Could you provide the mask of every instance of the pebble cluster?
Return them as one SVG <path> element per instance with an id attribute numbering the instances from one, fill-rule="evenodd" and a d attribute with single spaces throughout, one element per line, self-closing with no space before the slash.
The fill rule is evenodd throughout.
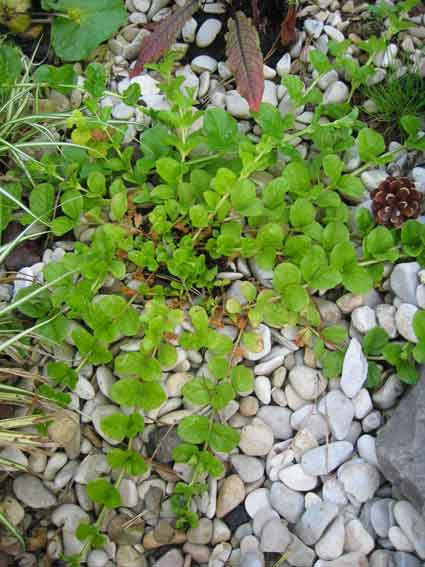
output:
<path id="1" fill-rule="evenodd" d="M 183 402 L 181 388 L 192 376 L 206 374 L 206 362 L 200 354 L 180 349 L 177 364 L 163 373 L 168 400 L 160 409 L 147 415 L 149 424 L 135 450 L 159 447 L 155 459 L 166 468 L 151 471 L 141 478 L 125 478 L 120 487 L 122 507 L 106 516 L 104 526 L 108 541 L 103 549 L 90 551 L 86 559 L 88 567 L 187 567 L 191 565 L 257 567 L 274 564 L 283 554 L 286 566 L 303 567 L 422 567 L 425 563 L 425 523 L 408 501 L 400 500 L 396 488 L 387 483 L 376 457 L 376 435 L 405 389 L 395 373 L 372 396 L 365 386 L 368 365 L 361 346 L 363 335 L 379 324 L 392 337 L 417 342 L 411 319 L 418 308 L 425 309 L 425 273 L 415 261 L 387 267 L 383 293 L 373 291 L 363 296 L 345 294 L 335 302 L 324 298 L 316 302 L 325 323 L 346 325 L 351 336 L 340 380 L 325 381 L 312 351 L 295 345 L 296 327 L 288 327 L 279 331 L 260 324 L 262 352 L 244 352 L 243 361 L 255 374 L 255 390 L 224 408 L 219 417 L 241 432 L 239 448 L 226 457 L 226 477 L 208 480 L 208 492 L 195 501 L 201 517 L 199 526 L 184 533 L 174 530 L 169 499 L 177 476 L 190 481 L 191 470 L 183 464 L 172 464 L 171 453 L 178 441 L 172 426 L 195 410 Z M 0 456 L 18 461 L 34 473 L 14 476 L 11 494 L 0 503 L 12 523 L 22 529 L 44 529 L 31 551 L 23 553 L 15 546 L 16 566 L 31 567 L 37 565 L 40 548 L 53 560 L 79 552 L 82 546 L 74 531 L 80 522 L 92 522 L 95 508 L 84 491 L 87 483 L 100 475 L 114 478 L 104 454 L 114 443 L 99 426 L 103 417 L 118 410 L 108 395 L 116 379 L 108 367 L 82 366 L 70 409 L 81 413 L 64 410 L 59 421 L 51 424 L 49 434 L 62 448 L 50 456 L 37 452 L 28 456 L 13 447 L 1 450 Z M 329 39 L 343 41 L 351 21 L 361 19 L 368 5 L 352 1 L 322 0 L 300 8 L 301 29 L 296 42 L 274 67 L 264 66 L 265 101 L 296 116 L 297 124 L 306 125 L 312 120 L 312 113 L 304 108 L 294 108 L 286 89 L 278 83 L 282 75 L 298 72 L 300 62 L 307 65 L 309 50 L 315 48 L 327 53 Z M 218 2 L 204 2 L 202 24 L 194 17 L 186 23 L 176 48 L 184 55 L 191 43 L 206 51 L 176 71 L 186 78 L 182 86 L 195 88 L 197 100 L 225 108 L 238 119 L 241 131 L 259 133 L 251 124 L 247 102 L 233 89 L 227 91 L 223 84 L 231 75 L 224 61 L 218 61 L 207 52 L 222 29 L 225 6 Z M 121 93 L 133 82 L 140 83 L 143 104 L 159 110 L 167 106 L 154 75 L 147 73 L 130 80 L 127 75 L 147 32 L 142 24 L 159 21 L 170 13 L 170 0 L 126 0 L 130 23 L 109 44 L 112 76 L 111 90 Z M 20 288 L 42 279 L 43 265 L 60 258 L 74 243 L 56 242 L 53 249 L 45 251 L 42 262 L 21 269 L 13 285 L 0 284 L 0 304 L 10 301 Z M 401 34 L 401 49 L 416 63 L 420 73 L 425 74 L 425 57 L 421 49 L 425 35 L 425 15 L 412 18 L 415 27 Z M 241 299 L 240 282 L 251 276 L 269 287 L 272 273 L 238 259 L 223 276 L 232 280 L 227 297 Z M 142 113 L 111 95 L 103 99 L 103 104 L 113 106 L 112 117 L 133 122 L 128 129 L 127 142 L 147 123 Z M 345 102 L 350 89 L 336 69 L 318 81 L 326 102 Z M 394 161 L 385 168 L 363 171 L 361 178 L 367 190 L 374 189 L 381 180 L 408 165 L 411 155 L 401 150 Z M 369 82 L 375 85 L 385 78 L 389 65 L 400 55 L 395 42 L 376 58 L 377 71 Z M 78 365 L 79 357 L 70 341 L 54 350 L 57 358 Z M 410 170 L 419 191 L 425 191 L 425 162 Z M 347 172 L 354 171 L 361 162 L 354 149 L 347 151 L 344 159 Z M 118 345 L 122 351 L 138 350 L 138 340 L 127 340 Z M 309 145 L 300 138 L 295 145 L 303 157 L 308 159 Z M 42 373 L 43 359 L 34 352 L 34 367 Z M 222 331 L 235 338 L 235 328 L 227 326 Z M 0 541 L 6 546 L 10 536 L 1 536 Z M 355 58 L 359 52 L 354 45 L 350 53 Z M 82 228 L 79 239 L 89 238 Z M 396 141 L 388 149 L 398 149 Z"/>

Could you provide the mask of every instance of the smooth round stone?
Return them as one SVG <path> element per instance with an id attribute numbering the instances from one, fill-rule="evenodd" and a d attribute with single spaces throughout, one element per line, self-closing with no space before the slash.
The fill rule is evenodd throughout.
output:
<path id="1" fill-rule="evenodd" d="M 357 449 L 360 456 L 362 458 L 369 463 L 378 468 L 378 461 L 376 451 L 376 440 L 373 436 L 365 434 L 365 435 L 360 436 L 357 442 Z"/>
<path id="2" fill-rule="evenodd" d="M 309 35 L 315 39 L 319 38 L 323 30 L 323 22 L 320 21 L 312 18 L 307 18 L 304 22 L 304 28 L 308 35 Z"/>
<path id="3" fill-rule="evenodd" d="M 286 408 L 278 406 L 263 406 L 258 410 L 257 417 L 260 419 L 271 428 L 275 439 L 280 440 L 285 440 L 291 438 L 293 431 L 290 422 L 292 412 Z"/>
<path id="4" fill-rule="evenodd" d="M 380 485 L 380 476 L 378 470 L 372 465 L 368 463 L 354 462 L 349 462 L 341 466 L 338 470 L 338 478 L 344 486 L 344 490 L 350 495 L 354 497 L 358 502 L 363 503 L 371 499 Z"/>
<path id="5" fill-rule="evenodd" d="M 420 269 L 420 265 L 416 262 L 405 262 L 396 265 L 393 269 L 390 278 L 390 285 L 393 292 L 404 302 L 409 304 L 416 305 L 416 291 L 418 284 L 418 273 Z"/>
<path id="6" fill-rule="evenodd" d="M 255 393 L 257 397 L 262 403 L 266 405 L 270 404 L 271 398 L 271 383 L 269 379 L 265 376 L 258 376 L 255 380 Z"/>
<path id="7" fill-rule="evenodd" d="M 319 404 L 319 411 L 328 417 L 330 428 L 336 440 L 344 440 L 348 434 L 354 415 L 354 409 L 353 402 L 348 398 L 339 390 L 335 390 L 330 392 L 323 398 Z"/>
<path id="8" fill-rule="evenodd" d="M 110 471 L 110 467 L 104 454 L 100 453 L 101 454 L 93 454 L 87 455 L 79 465 L 74 478 L 74 482 L 85 485 L 89 482 L 104 474 L 106 474 Z"/>
<path id="9" fill-rule="evenodd" d="M 309 475 L 314 476 L 319 476 L 328 474 L 337 468 L 351 457 L 353 450 L 353 446 L 351 443 L 344 441 L 337 441 L 339 442 L 330 443 L 310 450 L 305 453 L 301 460 L 301 465 L 304 472 Z"/>
<path id="10" fill-rule="evenodd" d="M 296 523 L 300 517 L 304 510 L 304 496 L 300 493 L 292 490 L 280 482 L 273 482 L 270 492 L 270 502 L 273 508 L 286 520 L 290 523 Z"/>
<path id="11" fill-rule="evenodd" d="M 182 34 L 183 40 L 187 43 L 193 43 L 195 40 L 196 33 L 197 27 L 198 25 L 196 20 L 192 17 L 185 23 L 182 29 Z"/>
<path id="12" fill-rule="evenodd" d="M 380 326 L 386 331 L 390 338 L 396 338 L 397 334 L 397 331 L 395 323 L 395 319 L 396 309 L 394 305 L 382 304 L 376 305 L 376 314 L 379 326 Z"/>
<path id="13" fill-rule="evenodd" d="M 225 516 L 240 504 L 245 499 L 245 487 L 238 475 L 234 474 L 227 477 L 221 486 L 218 495 L 217 502 L 216 517 L 221 518 Z"/>
<path id="14" fill-rule="evenodd" d="M 397 309 L 395 318 L 396 324 L 397 329 L 401 336 L 408 341 L 414 343 L 418 343 L 418 338 L 417 338 L 413 328 L 413 319 L 418 309 L 415 305 L 410 304 L 406 303 L 402 303 Z"/>
<path id="15" fill-rule="evenodd" d="M 110 390 L 113 385 L 116 381 L 115 377 L 109 368 L 104 366 L 99 366 L 96 370 L 96 379 L 100 390 L 104 396 L 110 398 Z"/>
<path id="16" fill-rule="evenodd" d="M 354 408 L 354 418 L 362 420 L 373 408 L 372 400 L 370 395 L 367 389 L 362 388 L 356 396 L 352 400 Z"/>
<path id="17" fill-rule="evenodd" d="M 210 73 L 214 73 L 217 69 L 217 61 L 213 58 L 207 55 L 201 55 L 196 57 L 192 60 L 191 65 L 192 69 L 196 72 L 201 73 L 205 71 L 209 71 Z"/>
<path id="18" fill-rule="evenodd" d="M 264 567 L 265 564 L 263 555 L 258 552 L 247 552 L 249 553 L 242 554 L 240 558 L 240 564 L 236 563 L 233 565 L 240 565 L 240 567 Z"/>
<path id="19" fill-rule="evenodd" d="M 136 485 L 131 479 L 123 479 L 120 485 L 119 490 L 121 498 L 121 503 L 123 507 L 129 508 L 133 508 L 137 505 L 138 501 L 138 494 L 137 490 Z"/>
<path id="20" fill-rule="evenodd" d="M 317 485 L 317 477 L 305 473 L 301 465 L 297 464 L 285 468 L 280 471 L 279 476 L 280 479 L 285 485 L 293 490 L 303 492 L 307 492 L 314 489 Z"/>
<path id="21" fill-rule="evenodd" d="M 396 522 L 408 538 L 412 543 L 418 556 L 423 560 L 425 559 L 425 521 L 422 517 L 408 501 L 400 501 L 395 504 L 393 511 Z"/>
<path id="22" fill-rule="evenodd" d="M 225 96 L 225 103 L 227 111 L 233 116 L 237 118 L 248 119 L 250 118 L 250 111 L 248 103 L 241 95 L 235 91 L 228 91 Z M 257 360 L 262 357 L 260 357 L 253 360 Z"/>
<path id="23" fill-rule="evenodd" d="M 308 546 L 312 546 L 317 543 L 327 528 L 336 517 L 338 513 L 338 506 L 327 502 L 321 502 L 312 505 L 306 510 L 296 525 L 295 530 L 296 535 Z"/>
<path id="24" fill-rule="evenodd" d="M 16 496 L 22 503 L 31 508 L 38 509 L 48 508 L 56 504 L 56 499 L 55 495 L 45 488 L 45 487 L 39 479 L 29 474 L 22 474 L 15 478 L 13 482 L 13 490 Z"/>
<path id="25" fill-rule="evenodd" d="M 381 499 L 383 500 L 378 500 L 372 503 L 370 510 L 370 521 L 374 530 L 379 537 L 384 538 L 388 538 L 388 532 L 391 526 L 392 520 L 392 513 L 391 508 L 394 501 L 390 499 Z"/>
<path id="26" fill-rule="evenodd" d="M 331 478 L 324 482 L 322 489 L 322 498 L 326 501 L 340 505 L 345 506 L 348 501 L 343 485 L 340 481 L 335 478 Z"/>
<path id="27" fill-rule="evenodd" d="M 284 553 L 290 544 L 292 537 L 286 525 L 279 519 L 271 519 L 264 527 L 262 531 L 261 542 L 261 549 L 263 552 L 280 553 Z"/>
<path id="28" fill-rule="evenodd" d="M 343 554 L 344 547 L 345 533 L 344 520 L 343 516 L 338 516 L 328 528 L 324 534 L 316 544 L 315 547 L 315 551 L 319 558 L 326 560 L 335 560 Z"/>
<path id="29" fill-rule="evenodd" d="M 285 53 L 279 60 L 276 65 L 276 69 L 279 76 L 281 77 L 290 73 L 291 65 L 291 57 L 289 53 Z"/>
<path id="30" fill-rule="evenodd" d="M 265 488 L 258 488 L 249 493 L 245 501 L 245 507 L 246 511 L 251 518 L 254 518 L 258 511 L 264 508 L 270 508 L 270 499 L 269 490 Z"/>
<path id="31" fill-rule="evenodd" d="M 295 366 L 289 373 L 289 381 L 298 394 L 305 400 L 315 400 L 326 390 L 327 382 L 319 371 L 306 366 L 301 365 L 299 366 Z"/>
<path id="32" fill-rule="evenodd" d="M 211 45 L 214 41 L 222 28 L 222 24 L 220 20 L 214 18 L 210 18 L 205 20 L 198 30 L 196 36 L 196 42 L 197 46 L 202 48 Z"/>
<path id="33" fill-rule="evenodd" d="M 239 454 L 241 455 L 231 455 L 230 460 L 231 463 L 242 480 L 247 483 L 255 482 L 259 480 L 263 477 L 264 473 L 264 465 L 263 461 L 254 457 L 249 456 Z"/>
<path id="34" fill-rule="evenodd" d="M 239 445 L 243 453 L 250 456 L 263 456 L 269 453 L 273 445 L 274 438 L 272 429 L 266 424 L 259 419 L 255 418 L 252 423 L 242 428 Z"/>
<path id="35" fill-rule="evenodd" d="M 356 329 L 361 333 L 366 333 L 372 329 L 376 326 L 376 318 L 375 311 L 366 305 L 357 308 L 352 311 L 351 317 L 352 323 Z"/>
<path id="36" fill-rule="evenodd" d="M 253 530 L 255 535 L 259 537 L 261 536 L 261 533 L 265 524 L 271 520 L 276 519 L 280 519 L 279 515 L 276 511 L 269 507 L 259 509 L 255 515 L 253 521 Z"/>
<path id="37" fill-rule="evenodd" d="M 400 551 L 409 552 L 414 552 L 414 546 L 402 530 L 397 526 L 391 526 L 388 531 L 388 537 L 390 541 L 396 550 Z"/>
<path id="38" fill-rule="evenodd" d="M 368 367 L 368 363 L 363 353 L 361 345 L 357 339 L 353 338 L 350 343 L 344 357 L 342 373 L 340 384 L 341 389 L 348 398 L 352 398 L 356 396 L 362 388 L 367 379 Z"/>
<path id="39" fill-rule="evenodd" d="M 324 93 L 323 100 L 324 104 L 339 103 L 345 102 L 347 99 L 349 94 L 349 90 L 346 84 L 341 81 L 335 81 L 328 86 Z"/>
<path id="40" fill-rule="evenodd" d="M 211 520 L 207 518 L 200 518 L 199 522 L 197 527 L 191 528 L 188 530 L 187 535 L 188 541 L 193 544 L 209 544 L 211 540 L 213 532 L 213 524 Z"/>
<path id="41" fill-rule="evenodd" d="M 345 527 L 345 540 L 344 549 L 348 552 L 359 552 L 367 555 L 375 548 L 374 540 L 363 526 L 361 522 L 357 519 L 352 519 Z"/>

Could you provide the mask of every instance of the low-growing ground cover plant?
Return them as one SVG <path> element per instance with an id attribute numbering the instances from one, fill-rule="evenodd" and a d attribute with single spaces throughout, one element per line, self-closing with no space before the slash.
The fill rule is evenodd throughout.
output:
<path id="1" fill-rule="evenodd" d="M 118 409 L 100 424 L 114 446 L 108 453 L 108 462 L 117 474 L 114 484 L 102 477 L 87 484 L 87 493 L 101 510 L 94 525 L 82 524 L 77 533 L 83 544 L 80 553 L 66 559 L 70 565 L 79 565 L 89 548 L 103 545 L 101 526 L 107 510 L 120 507 L 119 485 L 125 475 L 143 476 L 150 463 L 133 448 L 134 439 L 142 433 L 146 422 L 155 422 L 155 411 L 167 400 L 161 373 L 175 366 L 182 349 L 207 355 L 207 369 L 184 385 L 182 392 L 190 413 L 176 427 L 182 443 L 173 454 L 175 461 L 192 465 L 193 474 L 189 483 L 178 482 L 171 502 L 181 529 L 197 524 L 192 501 L 205 490 L 206 475 L 219 477 L 225 472 L 220 456 L 238 446 L 239 433 L 220 421 L 220 412 L 236 397 L 253 391 L 253 375 L 241 362 L 242 354 L 262 350 L 261 324 L 278 329 L 287 325 L 296 326 L 298 344 L 311 346 L 328 379 L 339 377 L 348 339 L 347 329 L 341 325 L 325 325 L 317 305 L 317 296 L 326 292 L 364 294 L 382 282 L 386 263 L 413 257 L 424 266 L 425 226 L 412 218 L 397 229 L 379 225 L 368 208 L 358 208 L 353 219 L 351 205 L 360 202 L 365 192 L 358 173 L 393 160 L 396 151 L 386 151 L 384 137 L 359 120 L 358 110 L 349 104 L 325 104 L 316 83 L 332 68 L 329 58 L 313 50 L 309 59 L 318 76 L 308 88 L 297 76 L 287 75 L 282 80 L 294 106 L 311 105 L 313 121 L 299 129 L 294 114 L 283 116 L 271 105 L 263 103 L 253 117 L 262 132 L 258 139 L 241 134 L 236 121 L 222 109 L 194 110 L 192 90 L 182 88 L 183 78 L 172 77 L 172 58 L 152 68 L 160 74 L 169 107 L 161 112 L 139 107 L 153 124 L 140 135 L 140 148 L 122 145 L 127 125 L 110 122 L 110 110 L 98 104 L 105 91 L 106 78 L 100 66 L 89 66 L 84 89 L 88 94 L 85 111 L 75 110 L 66 122 L 73 144 L 26 166 L 34 184 L 23 188 L 27 211 L 48 226 L 54 236 L 73 242 L 73 250 L 44 267 L 43 280 L 18 292 L 13 302 L 0 310 L 0 317 L 12 314 L 32 321 L 31 333 L 47 351 L 52 344 L 70 341 L 80 353 L 76 368 L 61 360 L 48 363 L 46 381 L 38 389 L 38 394 L 66 407 L 83 365 L 111 365 L 118 379 L 108 392 Z M 423 311 L 415 317 L 416 346 L 391 342 L 381 332 L 366 335 L 363 346 L 369 358 L 369 385 L 373 388 L 382 382 L 381 370 L 392 366 L 407 383 L 416 381 L 415 363 L 425 361 Z M 227 261 L 248 261 L 257 267 L 260 283 L 248 280 L 241 284 L 239 297 L 226 298 L 224 292 L 231 282 L 224 273 Z M 401 123 L 406 133 L 405 148 L 424 149 L 417 116 L 404 116 Z M 343 47 L 331 45 L 335 58 L 350 71 L 355 85 L 364 81 L 358 67 L 348 67 Z M 342 154 L 355 145 L 362 165 L 346 174 Z M 293 144 L 300 136 L 313 144 L 312 158 L 305 162 Z M 121 96 L 131 104 L 137 104 L 141 88 L 134 82 Z M 117 348 L 125 338 L 137 339 L 137 350 L 126 352 Z M 19 169 L 10 169 L 5 188 L 20 181 Z M 11 208 L 10 218 L 26 219 Z M 363 45 L 373 53 L 378 42 Z M 229 324 L 237 331 L 231 336 L 225 332 Z M 12 335 L 8 347 L 19 340 Z"/>

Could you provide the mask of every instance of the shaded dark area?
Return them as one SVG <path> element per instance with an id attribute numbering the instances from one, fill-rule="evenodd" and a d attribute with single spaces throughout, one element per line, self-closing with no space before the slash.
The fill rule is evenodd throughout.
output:
<path id="1" fill-rule="evenodd" d="M 260 43 L 264 58 L 268 55 L 266 63 L 272 66 L 280 59 L 282 55 L 286 52 L 287 48 L 281 45 L 280 38 L 281 25 L 287 13 L 288 8 L 286 0 L 257 0 L 259 11 L 259 21 L 258 30 L 260 38 Z M 251 0 L 234 0 L 229 6 L 226 14 L 211 14 L 200 11 L 195 14 L 195 18 L 200 26 L 204 21 L 210 18 L 219 19 L 223 22 L 223 27 L 220 33 L 212 45 L 207 48 L 208 55 L 213 57 L 220 61 L 226 61 L 225 48 L 225 41 L 224 37 L 227 32 L 227 19 L 233 15 L 236 11 L 241 10 L 248 16 L 256 20 L 255 16 L 252 11 L 252 4 Z M 190 44 L 186 58 L 188 62 L 198 55 L 205 55 L 205 48 L 199 48 L 194 44 Z"/>
<path id="2" fill-rule="evenodd" d="M 29 266 L 42 260 L 41 259 L 43 248 L 43 237 L 36 240 L 27 240 L 13 249 L 11 253 L 7 257 L 5 261 L 5 266 L 7 270 L 13 271 L 17 271 L 26 266 Z M 12 221 L 8 225 L 4 233 L 4 242 L 5 244 L 12 241 L 22 233 L 24 227 L 16 221 Z"/>
<path id="3" fill-rule="evenodd" d="M 250 517 L 247 513 L 244 504 L 242 503 L 235 508 L 222 519 L 233 533 L 239 526 L 243 524 L 251 521 Z"/>

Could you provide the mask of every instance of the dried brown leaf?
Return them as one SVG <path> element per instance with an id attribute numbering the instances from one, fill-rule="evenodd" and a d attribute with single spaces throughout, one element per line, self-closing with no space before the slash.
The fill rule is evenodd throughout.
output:
<path id="1" fill-rule="evenodd" d="M 165 54 L 176 40 L 184 25 L 199 8 L 199 0 L 189 0 L 183 7 L 177 6 L 168 17 L 163 20 L 156 26 L 154 31 L 143 40 L 136 65 L 129 75 L 133 77 L 142 72 L 145 64 L 155 62 L 159 60 L 161 56 Z"/>
<path id="2" fill-rule="evenodd" d="M 263 63 L 263 57 L 260 49 L 258 33 L 252 24 L 250 19 L 242 12 L 238 11 L 233 18 L 230 18 L 228 22 L 228 31 L 226 35 L 226 53 L 229 67 L 235 77 L 238 91 L 247 101 L 251 110 L 258 112 L 264 90 Z"/>
<path id="3" fill-rule="evenodd" d="M 288 11 L 282 23 L 280 37 L 281 35 L 281 44 L 284 46 L 288 46 L 292 44 L 296 41 L 297 36 L 296 27 L 296 22 L 297 14 L 295 4 L 288 7 Z"/>

